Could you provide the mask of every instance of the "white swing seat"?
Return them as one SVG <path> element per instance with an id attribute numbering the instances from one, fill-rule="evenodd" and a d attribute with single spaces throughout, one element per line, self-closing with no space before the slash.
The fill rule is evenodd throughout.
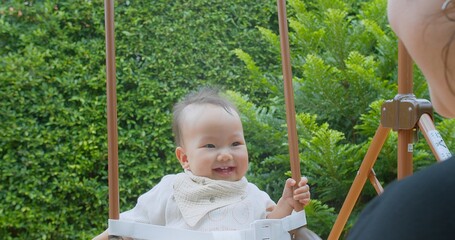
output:
<path id="1" fill-rule="evenodd" d="M 291 215 L 281 219 L 265 219 L 257 220 L 252 223 L 251 224 L 249 229 L 234 231 L 217 231 L 207 232 L 188 230 L 135 222 L 109 219 L 109 227 L 108 231 L 110 236 L 117 236 L 128 237 L 136 239 L 152 240 L 174 240 L 178 239 L 193 240 L 290 240 L 291 236 L 289 232 L 304 226 L 307 224 L 305 212 L 303 210 L 299 212 L 294 212 Z"/>

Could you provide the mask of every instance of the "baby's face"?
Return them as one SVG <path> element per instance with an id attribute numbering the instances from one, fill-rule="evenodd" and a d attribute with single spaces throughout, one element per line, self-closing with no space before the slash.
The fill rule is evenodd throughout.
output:
<path id="1" fill-rule="evenodd" d="M 183 111 L 182 119 L 180 123 L 182 138 L 182 145 L 176 149 L 176 154 L 183 168 L 190 170 L 194 175 L 206 177 L 216 180 L 236 181 L 241 179 L 245 175 L 248 168 L 248 155 L 241 121 L 239 116 L 233 109 L 230 113 L 221 107 L 210 104 L 197 105 L 199 104 L 193 104 L 186 107 Z"/>

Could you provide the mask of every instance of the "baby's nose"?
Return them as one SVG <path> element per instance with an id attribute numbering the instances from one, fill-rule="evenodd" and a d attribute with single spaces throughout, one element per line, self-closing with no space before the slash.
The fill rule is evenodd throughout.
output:
<path id="1" fill-rule="evenodd" d="M 223 151 L 219 153 L 217 157 L 217 160 L 220 161 L 227 161 L 232 159 L 233 158 L 231 153 L 228 151 Z"/>

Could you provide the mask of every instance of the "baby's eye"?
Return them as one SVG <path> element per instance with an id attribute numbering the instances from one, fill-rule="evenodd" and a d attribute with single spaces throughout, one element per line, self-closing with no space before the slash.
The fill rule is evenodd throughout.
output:
<path id="1" fill-rule="evenodd" d="M 231 144 L 233 145 L 231 146 L 238 146 L 243 144 L 240 142 L 235 142 Z"/>
<path id="2" fill-rule="evenodd" d="M 206 148 L 215 148 L 215 145 L 213 144 L 207 144 L 203 146 Z"/>

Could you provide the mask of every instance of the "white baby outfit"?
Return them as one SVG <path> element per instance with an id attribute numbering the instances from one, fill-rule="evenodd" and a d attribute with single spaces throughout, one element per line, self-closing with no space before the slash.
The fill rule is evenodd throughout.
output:
<path id="1" fill-rule="evenodd" d="M 237 230 L 248 229 L 253 220 L 264 219 L 269 210 L 275 204 L 266 193 L 258 189 L 255 185 L 250 183 L 244 178 L 235 182 L 218 180 L 214 180 L 204 177 L 194 176 L 191 172 L 187 171 L 176 175 L 167 175 L 152 189 L 139 197 L 137 204 L 134 208 L 121 214 L 120 219 L 125 220 L 171 227 L 201 231 L 214 231 Z"/>

